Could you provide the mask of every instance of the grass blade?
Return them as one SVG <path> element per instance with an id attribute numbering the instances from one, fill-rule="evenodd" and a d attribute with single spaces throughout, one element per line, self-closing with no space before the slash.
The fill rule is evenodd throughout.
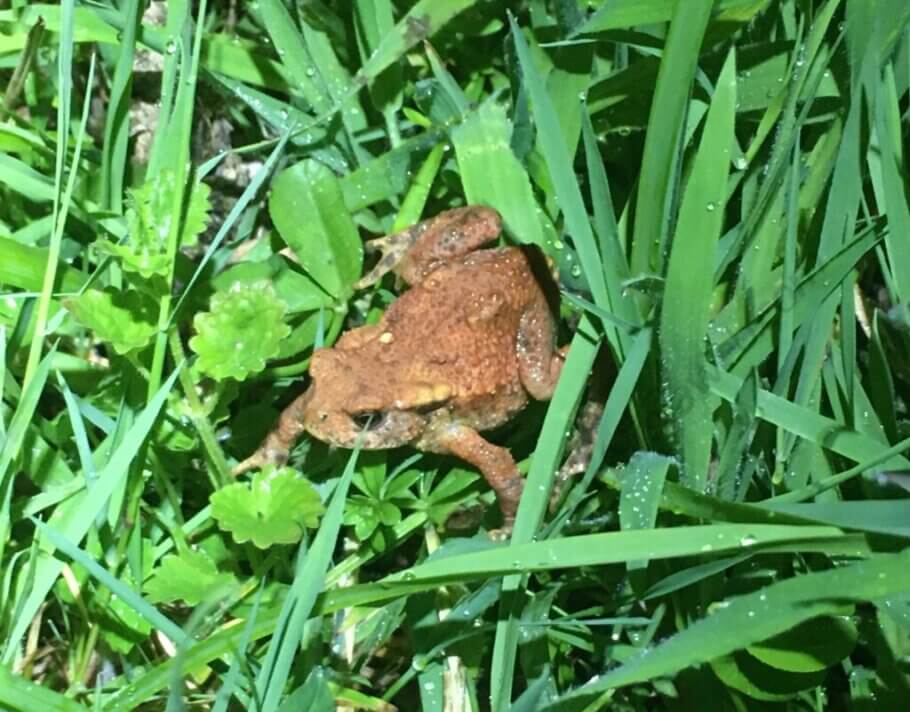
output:
<path id="1" fill-rule="evenodd" d="M 354 450 L 336 487 L 311 547 L 306 553 L 289 592 L 294 600 L 287 626 L 273 641 L 275 652 L 273 667 L 265 667 L 257 682 L 257 689 L 263 704 L 263 712 L 271 712 L 277 709 L 297 651 L 304 627 L 313 610 L 317 598 L 322 589 L 341 526 L 347 494 L 352 479 L 359 450 Z"/>
<path id="2" fill-rule="evenodd" d="M 661 313 L 660 342 L 666 388 L 665 394 L 680 450 L 684 481 L 699 492 L 706 487 L 713 431 L 712 408 L 705 370 L 705 344 L 709 322 L 713 282 L 705 278 L 700 266 L 711 263 L 722 228 L 728 175 L 734 138 L 736 87 L 735 56 L 731 53 L 724 64 L 706 120 L 702 139 L 684 195 L 670 255 Z"/>
<path id="3" fill-rule="evenodd" d="M 713 0 L 693 0 L 677 4 L 670 25 L 662 57 L 649 118 L 639 183 L 639 192 L 635 215 L 635 230 L 630 253 L 630 269 L 633 276 L 663 273 L 663 252 L 673 212 L 674 175 L 677 169 L 679 146 L 700 47 L 714 4 Z"/>
<path id="4" fill-rule="evenodd" d="M 648 649 L 617 669 L 597 677 L 588 684 L 567 695 L 562 699 L 582 698 L 589 700 L 601 692 L 636 682 L 671 674 L 687 667 L 700 664 L 776 635 L 812 618 L 826 614 L 841 614 L 844 603 L 873 601 L 903 592 L 910 588 L 910 553 L 894 555 L 881 555 L 868 560 L 822 573 L 810 573 L 763 588 L 759 591 L 732 599 L 726 605 L 652 649 Z"/>
<path id="5" fill-rule="evenodd" d="M 81 542 L 98 515 L 106 507 L 108 499 L 126 475 L 130 464 L 142 446 L 156 420 L 178 374 L 178 368 L 171 375 L 144 409 L 98 476 L 97 481 L 90 494 L 84 489 L 60 505 L 48 521 L 56 530 L 72 542 Z M 63 565 L 50 554 L 43 551 L 39 556 L 32 587 L 5 643 L 1 660 L 6 663 L 11 661 L 25 632 L 60 573 Z"/>

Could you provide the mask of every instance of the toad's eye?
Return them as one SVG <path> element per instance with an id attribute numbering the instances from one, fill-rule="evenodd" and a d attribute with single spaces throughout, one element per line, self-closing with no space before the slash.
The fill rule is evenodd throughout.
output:
<path id="1" fill-rule="evenodd" d="M 371 424 L 375 424 L 380 414 L 375 411 L 365 411 L 367 412 L 358 413 L 351 416 L 354 423 L 359 429 L 368 429 Z"/>

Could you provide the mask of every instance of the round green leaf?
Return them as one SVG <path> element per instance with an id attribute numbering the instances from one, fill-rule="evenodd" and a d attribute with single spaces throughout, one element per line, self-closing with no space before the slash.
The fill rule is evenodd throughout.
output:
<path id="1" fill-rule="evenodd" d="M 144 347 L 150 342 L 157 328 L 158 306 L 152 299 L 143 293 L 131 290 L 119 291 L 109 287 L 102 290 L 89 289 L 78 296 L 64 301 L 64 305 L 77 322 L 94 331 L 99 340 L 110 343 L 118 354 L 123 354 Z"/>
<path id="2" fill-rule="evenodd" d="M 212 298 L 209 312 L 197 314 L 194 320 L 196 335 L 190 339 L 189 346 L 200 356 L 196 366 L 199 371 L 218 380 L 229 378 L 242 380 L 250 374 L 263 370 L 267 360 L 278 354 L 281 340 L 289 334 L 290 328 L 283 320 L 286 309 L 285 303 L 277 297 L 270 284 L 264 281 L 255 283 L 234 282 L 225 292 L 217 292 Z"/>
<path id="3" fill-rule="evenodd" d="M 748 648 L 749 653 L 766 664 L 782 670 L 805 673 L 819 671 L 838 663 L 851 654 L 859 634 L 852 622 L 846 616 L 826 616 L 807 621 L 781 634 Z"/>
<path id="4" fill-rule="evenodd" d="M 234 582 L 234 578 L 231 574 L 218 571 L 213 561 L 204 553 L 200 551 L 185 550 L 180 553 L 165 556 L 160 566 L 156 568 L 143 588 L 151 602 L 170 602 L 183 599 L 188 605 L 194 606 L 198 604 L 213 592 Z"/>
<path id="5" fill-rule="evenodd" d="M 294 470 L 286 467 L 278 469 L 269 466 L 254 475 L 250 483 L 236 483 L 223 488 L 211 496 L 212 514 L 221 529 L 229 532 L 237 543 L 252 541 L 256 547 L 264 549 L 276 544 L 291 544 L 300 540 L 305 528 L 316 528 L 324 509 L 318 494 L 309 482 L 297 476 Z"/>
<path id="6" fill-rule="evenodd" d="M 362 242 L 352 217 L 343 200 L 343 195 L 338 179 L 330 169 L 315 160 L 306 160 L 293 165 L 281 173 L 274 181 L 269 201 L 269 213 L 281 237 L 289 246 L 312 278 L 336 299 L 343 300 L 351 293 L 353 284 L 360 276 L 363 258 Z"/>

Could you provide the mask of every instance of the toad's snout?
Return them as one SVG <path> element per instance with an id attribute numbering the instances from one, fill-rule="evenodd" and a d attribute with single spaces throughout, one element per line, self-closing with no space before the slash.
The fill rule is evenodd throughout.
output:
<path id="1" fill-rule="evenodd" d="M 343 411 L 321 408 L 315 403 L 307 410 L 304 420 L 306 430 L 315 438 L 335 446 L 351 449 L 358 447 L 369 450 L 392 448 L 408 444 L 418 438 L 424 427 L 424 418 L 418 414 L 401 411 L 369 412 L 350 414 Z"/>

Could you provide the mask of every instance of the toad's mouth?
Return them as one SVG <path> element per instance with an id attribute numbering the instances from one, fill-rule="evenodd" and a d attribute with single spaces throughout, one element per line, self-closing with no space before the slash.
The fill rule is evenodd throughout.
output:
<path id="1" fill-rule="evenodd" d="M 379 412 L 368 411 L 351 414 L 340 411 L 327 411 L 311 413 L 307 419 L 307 429 L 310 434 L 323 441 L 336 446 L 345 448 L 384 449 L 406 445 L 419 437 L 425 426 L 425 417 L 417 413 L 405 411 L 391 410 Z"/>

